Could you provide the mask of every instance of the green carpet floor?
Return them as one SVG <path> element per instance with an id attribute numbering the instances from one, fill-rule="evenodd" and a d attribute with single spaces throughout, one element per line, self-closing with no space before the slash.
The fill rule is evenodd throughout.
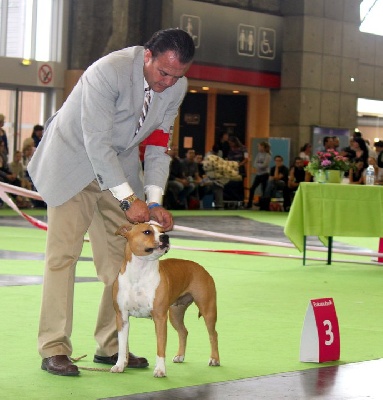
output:
<path id="1" fill-rule="evenodd" d="M 0 386 L 3 399 L 97 399 L 244 378 L 317 367 L 318 363 L 299 363 L 300 336 L 308 302 L 313 298 L 330 297 L 334 299 L 339 321 L 341 337 L 341 361 L 319 365 L 331 365 L 383 358 L 383 271 L 380 266 L 338 262 L 328 267 L 324 262 L 313 261 L 303 268 L 301 260 L 293 259 L 177 250 L 173 249 L 167 256 L 192 259 L 204 265 L 216 281 L 218 296 L 218 326 L 221 368 L 208 368 L 209 344 L 203 320 L 198 320 L 196 306 L 190 307 L 186 317 L 189 336 L 186 358 L 184 364 L 172 364 L 171 359 L 177 349 L 177 339 L 173 330 L 169 328 L 167 378 L 155 379 L 152 374 L 155 357 L 155 338 L 153 321 L 131 318 L 130 346 L 134 353 L 147 357 L 151 365 L 146 370 L 126 370 L 122 375 L 103 372 L 82 371 L 81 376 L 75 378 L 54 376 L 40 370 L 41 361 L 36 348 L 36 334 L 38 325 L 41 285 L 0 287 L 0 307 L 2 314 L 0 329 L 0 369 Z M 73 336 L 74 356 L 89 355 L 77 365 L 88 367 L 100 367 L 92 362 L 95 346 L 93 332 L 102 285 L 97 282 L 76 284 L 74 329 Z M 46 232 L 34 228 L 0 226 L 0 250 L 44 253 Z M 241 244 L 171 239 L 172 245 L 221 249 L 247 249 L 285 254 L 299 254 L 296 250 Z M 26 275 L 42 275 L 43 261 L 0 259 L 0 277 L 5 274 Z M 288 214 L 242 211 L 221 212 L 221 216 L 238 215 L 282 226 Z M 340 240 L 376 251 L 378 239 L 364 238 L 335 238 Z M 78 263 L 77 276 L 96 277 L 92 262 L 83 261 Z M 91 257 L 89 243 L 84 243 L 83 256 Z M 0 211 L 0 215 L 16 215 L 7 211 Z M 323 253 L 312 254 L 323 258 Z"/>

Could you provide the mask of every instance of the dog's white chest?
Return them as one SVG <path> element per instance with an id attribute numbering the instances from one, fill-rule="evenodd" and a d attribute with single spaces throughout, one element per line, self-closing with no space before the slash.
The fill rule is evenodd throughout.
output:
<path id="1" fill-rule="evenodd" d="M 160 276 L 158 266 L 158 260 L 150 265 L 144 266 L 128 265 L 124 274 L 119 275 L 118 281 L 119 283 L 119 291 L 117 297 L 117 301 L 121 310 L 127 311 L 130 316 L 141 318 L 146 318 L 151 317 L 151 312 L 153 308 L 153 304 L 156 290 L 160 281 Z"/>

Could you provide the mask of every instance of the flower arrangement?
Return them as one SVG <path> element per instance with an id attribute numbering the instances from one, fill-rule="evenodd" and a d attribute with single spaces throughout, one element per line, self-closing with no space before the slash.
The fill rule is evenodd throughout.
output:
<path id="1" fill-rule="evenodd" d="M 314 176 L 318 171 L 323 170 L 337 170 L 345 172 L 350 170 L 353 166 L 352 164 L 346 157 L 342 156 L 336 151 L 332 149 L 327 150 L 322 152 L 320 151 L 313 155 L 309 163 L 305 168 L 305 170 Z"/>

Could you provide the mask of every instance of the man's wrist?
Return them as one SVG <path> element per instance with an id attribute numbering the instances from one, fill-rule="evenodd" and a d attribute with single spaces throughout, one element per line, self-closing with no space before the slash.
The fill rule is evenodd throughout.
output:
<path id="1" fill-rule="evenodd" d="M 161 205 L 159 203 L 153 202 L 149 204 L 148 205 L 148 209 L 150 210 L 156 207 L 161 207 Z"/>
<path id="2" fill-rule="evenodd" d="M 131 206 L 134 201 L 138 199 L 138 198 L 134 193 L 120 201 L 120 207 L 123 211 L 127 211 Z"/>

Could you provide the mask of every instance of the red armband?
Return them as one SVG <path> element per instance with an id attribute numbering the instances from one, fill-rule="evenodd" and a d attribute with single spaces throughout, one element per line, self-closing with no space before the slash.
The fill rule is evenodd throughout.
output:
<path id="1" fill-rule="evenodd" d="M 158 130 L 153 131 L 149 136 L 140 143 L 139 148 L 140 160 L 143 161 L 144 159 L 146 146 L 149 145 L 161 147 L 163 147 L 167 150 L 170 135 L 162 130 L 156 129 Z"/>
<path id="2" fill-rule="evenodd" d="M 156 129 L 158 130 L 153 131 L 142 143 L 144 146 L 149 145 L 158 146 L 167 148 L 169 139 L 169 133 L 166 133 L 162 130 Z"/>

